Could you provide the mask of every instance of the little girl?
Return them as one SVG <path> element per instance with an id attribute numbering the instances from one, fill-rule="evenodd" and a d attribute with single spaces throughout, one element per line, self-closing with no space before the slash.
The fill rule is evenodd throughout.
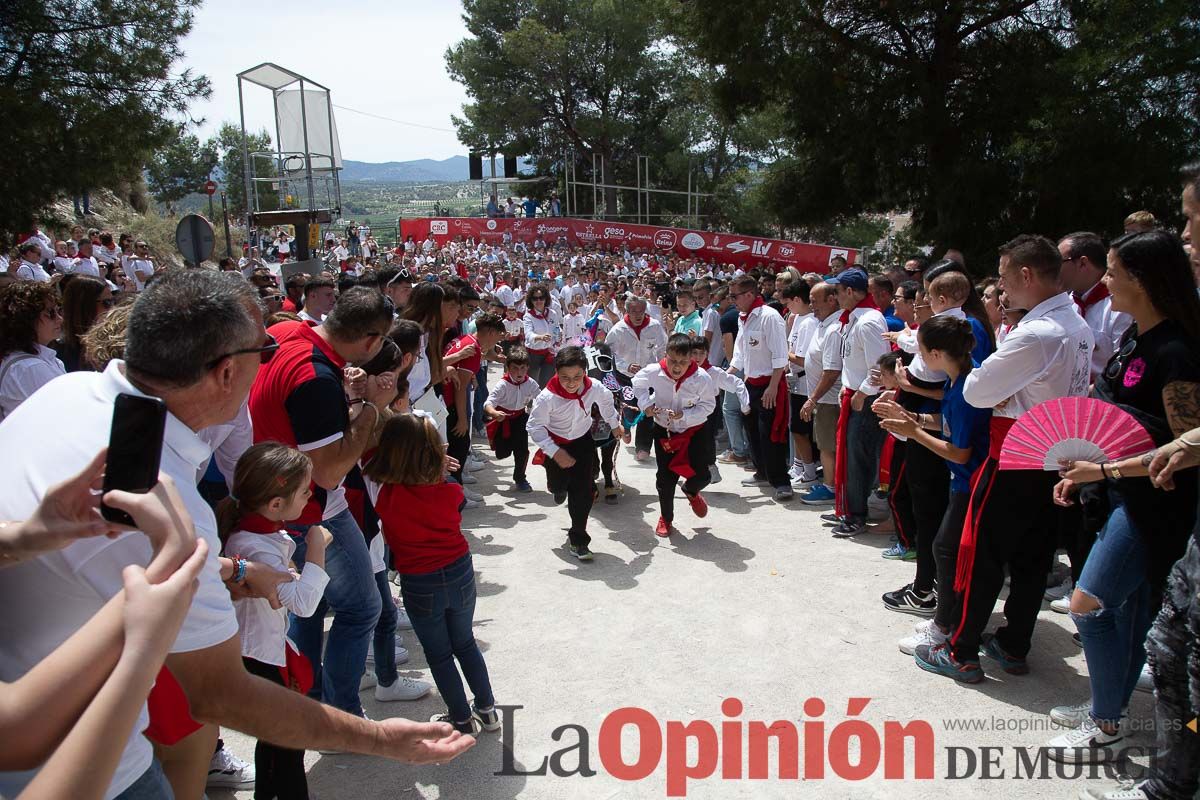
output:
<path id="1" fill-rule="evenodd" d="M 311 494 L 311 461 L 305 454 L 278 443 L 264 442 L 250 447 L 237 462 L 232 493 L 218 505 L 218 523 L 224 554 L 236 560 L 257 561 L 280 571 L 289 569 L 295 545 L 283 528 L 283 522 L 299 517 Z M 303 671 L 311 684 L 311 673 L 296 661 L 302 657 L 288 647 L 286 636 L 288 610 L 300 617 L 312 616 L 321 600 L 329 578 L 324 570 L 325 550 L 332 536 L 320 526 L 313 526 L 307 531 L 305 565 L 298 579 L 278 586 L 279 609 L 272 609 L 266 599 L 238 599 L 234 603 L 240 634 L 243 659 L 247 672 L 304 693 Z M 304 765 L 304 751 L 284 748 L 259 740 L 255 750 L 256 785 L 254 794 L 255 800 L 307 800 L 308 794 Z"/>
<path id="2" fill-rule="evenodd" d="M 448 708 L 431 721 L 449 722 L 462 733 L 475 734 L 481 730 L 496 731 L 501 727 L 484 658 L 471 631 L 476 600 L 476 587 L 471 554 L 460 527 L 463 494 L 461 485 L 444 481 L 444 448 L 435 423 L 427 417 L 401 413 L 386 421 L 377 450 L 365 467 L 364 475 L 382 485 L 375 505 L 396 571 L 400 574 L 401 595 L 414 630 L 424 650 L 437 687 Z M 474 706 L 469 705 L 455 663 L 456 659 L 474 696 Z"/>

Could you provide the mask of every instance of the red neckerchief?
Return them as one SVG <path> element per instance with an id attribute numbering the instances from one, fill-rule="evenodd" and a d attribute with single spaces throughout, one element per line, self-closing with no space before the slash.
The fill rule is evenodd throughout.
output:
<path id="1" fill-rule="evenodd" d="M 707 357 L 700 363 L 700 368 L 706 371 L 712 367 Z"/>
<path id="2" fill-rule="evenodd" d="M 528 313 L 533 317 L 537 319 L 545 321 L 548 317 L 549 311 L 548 305 L 540 315 L 531 304 L 528 309 Z"/>
<path id="3" fill-rule="evenodd" d="M 528 376 L 519 382 L 513 381 L 511 377 L 507 374 L 503 375 L 503 380 L 515 386 L 520 386 L 529 380 Z"/>
<path id="4" fill-rule="evenodd" d="M 1106 285 L 1101 281 L 1081 296 L 1073 294 L 1073 298 L 1079 309 L 1081 315 L 1086 315 L 1089 308 L 1111 295 Z"/>
<path id="5" fill-rule="evenodd" d="M 758 308 L 765 305 L 765 302 L 761 295 L 757 295 L 749 310 L 749 311 L 739 314 L 739 321 L 741 324 L 745 324 L 749 316 Z"/>
<path id="6" fill-rule="evenodd" d="M 694 361 L 690 361 L 687 369 L 681 377 L 675 381 L 675 390 L 678 391 L 682 385 L 687 379 L 698 371 L 698 366 Z M 663 374 L 670 377 L 666 359 L 664 358 L 658 362 Z"/>
<path id="7" fill-rule="evenodd" d="M 641 332 L 649 325 L 651 319 L 648 313 L 644 315 L 642 324 L 635 326 L 631 321 L 627 313 L 623 319 L 625 323 L 635 334 L 640 341 Z"/>
<path id="8" fill-rule="evenodd" d="M 878 309 L 878 307 L 869 291 L 865 296 L 853 309 L 847 310 L 843 310 L 839 318 L 842 326 L 844 326 L 850 321 L 850 317 L 853 311 L 862 308 Z"/>
<path id="9" fill-rule="evenodd" d="M 254 533 L 265 534 L 277 533 L 284 528 L 281 522 L 269 519 L 260 514 L 251 512 L 243 515 L 238 520 L 237 527 L 241 530 Z"/>
<path id="10" fill-rule="evenodd" d="M 577 401 L 582 409 L 584 409 L 583 397 L 586 392 L 586 377 L 585 380 L 585 391 L 578 394 L 572 394 L 566 391 L 562 386 L 556 373 L 547 383 L 545 388 L 553 394 L 564 399 L 573 400 Z"/>

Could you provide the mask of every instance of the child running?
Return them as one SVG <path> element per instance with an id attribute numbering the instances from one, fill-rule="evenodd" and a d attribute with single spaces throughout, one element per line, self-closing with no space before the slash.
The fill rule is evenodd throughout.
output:
<path id="1" fill-rule="evenodd" d="M 674 492 L 680 478 L 684 478 L 683 491 L 696 517 L 706 517 L 708 509 L 701 492 L 711 481 L 709 466 L 715 456 L 715 449 L 705 432 L 708 419 L 715 409 L 715 394 L 711 378 L 691 359 L 692 339 L 687 333 L 676 333 L 669 338 L 664 359 L 641 370 L 633 377 L 632 385 L 639 405 L 653 422 L 653 438 L 657 466 L 656 483 L 661 513 L 654 532 L 660 537 L 668 537 L 674 530 Z"/>
<path id="2" fill-rule="evenodd" d="M 922 324 L 918 333 L 920 354 L 927 367 L 947 374 L 940 415 L 909 413 L 888 397 L 875 402 L 885 429 L 906 436 L 910 445 L 921 445 L 945 459 L 951 473 L 949 502 L 933 543 L 937 591 L 935 616 L 912 636 L 900 641 L 901 652 L 912 654 L 919 645 L 936 646 L 947 640 L 952 626 L 959 618 L 958 599 L 954 589 L 959 544 L 969 505 L 972 475 L 988 454 L 991 410 L 973 407 L 963 399 L 963 386 L 974 365 L 972 352 L 976 344 L 971 325 L 964 319 L 938 315 Z M 918 559 L 918 575 L 910 586 L 884 596 L 884 604 L 901 604 L 901 597 L 888 597 L 910 591 L 922 596 L 933 590 L 935 575 L 922 574 L 922 561 Z"/>
<path id="3" fill-rule="evenodd" d="M 311 461 L 303 452 L 277 443 L 265 442 L 251 446 L 237 462 L 231 494 L 218 505 L 218 528 L 225 554 L 244 567 L 244 561 L 253 561 L 281 571 L 288 571 L 296 545 L 283 528 L 283 522 L 299 518 L 311 494 Z M 234 600 L 245 669 L 252 674 L 303 693 L 308 689 L 292 668 L 302 656 L 289 649 L 286 639 L 287 611 L 299 617 L 311 617 L 321 601 L 329 578 L 324 569 L 325 550 L 332 537 L 323 527 L 315 525 L 307 529 L 305 563 L 298 580 L 278 585 L 279 609 L 273 609 L 268 600 L 251 598 Z M 255 800 L 308 800 L 303 750 L 288 749 L 259 739 L 255 748 Z"/>
<path id="4" fill-rule="evenodd" d="M 592 408 L 596 409 L 618 439 L 625 435 L 610 392 L 599 382 L 587 376 L 588 361 L 583 349 L 577 346 L 568 346 L 559 351 L 555 358 L 555 374 L 533 402 L 527 426 L 529 436 L 541 451 L 533 462 L 544 464 L 547 472 L 547 484 L 556 504 L 567 502 L 571 523 L 568 533 L 569 552 L 581 561 L 591 561 L 594 557 L 588 546 L 591 540 L 586 529 L 591 508 L 595 498 L 594 476 L 596 452 L 591 433 L 593 423 Z"/>
<path id="5" fill-rule="evenodd" d="M 386 421 L 378 447 L 363 472 L 381 486 L 375 506 L 395 569 L 399 574 L 402 599 L 447 710 L 430 721 L 447 722 L 464 734 L 477 734 L 480 730 L 495 731 L 501 727 L 484 658 L 473 636 L 472 625 L 476 601 L 475 573 L 467 542 L 461 531 L 462 486 L 444 479 L 444 450 L 437 427 L 430 418 L 411 414 L 399 414 Z M 455 659 L 474 696 L 473 706 L 468 703 Z"/>
<path id="6" fill-rule="evenodd" d="M 517 346 L 510 349 L 505 358 L 505 376 L 491 390 L 484 405 L 484 413 L 488 418 L 487 430 L 489 442 L 498 459 L 513 457 L 513 483 L 516 490 L 523 493 L 531 492 L 532 488 L 527 479 L 526 471 L 528 460 L 528 407 L 541 390 L 536 381 L 528 377 L 529 361 L 527 352 L 523 347 Z"/>

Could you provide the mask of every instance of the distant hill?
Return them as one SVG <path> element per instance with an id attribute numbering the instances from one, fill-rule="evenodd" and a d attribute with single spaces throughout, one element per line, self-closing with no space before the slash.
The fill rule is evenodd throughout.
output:
<path id="1" fill-rule="evenodd" d="M 469 180 L 469 164 L 467 156 L 455 156 L 442 160 L 423 159 L 400 162 L 372 163 L 344 160 L 340 180 L 345 182 L 401 183 L 406 182 L 456 182 Z M 531 170 L 531 164 L 521 158 L 518 162 L 518 169 L 524 171 Z M 502 175 L 502 162 L 497 158 L 497 173 Z M 485 162 L 485 176 L 490 170 Z"/>

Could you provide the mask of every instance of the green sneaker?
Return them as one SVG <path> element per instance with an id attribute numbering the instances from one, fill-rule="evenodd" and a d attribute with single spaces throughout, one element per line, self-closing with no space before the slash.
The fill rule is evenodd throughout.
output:
<path id="1" fill-rule="evenodd" d="M 913 560 L 916 556 L 915 549 L 910 550 L 897 540 L 893 545 L 881 553 L 882 558 L 890 560 Z M 909 557 L 910 552 L 913 555 Z"/>
<path id="2" fill-rule="evenodd" d="M 589 562 L 593 560 L 593 554 L 586 545 L 578 547 L 570 543 L 568 546 L 569 551 L 580 561 Z"/>

